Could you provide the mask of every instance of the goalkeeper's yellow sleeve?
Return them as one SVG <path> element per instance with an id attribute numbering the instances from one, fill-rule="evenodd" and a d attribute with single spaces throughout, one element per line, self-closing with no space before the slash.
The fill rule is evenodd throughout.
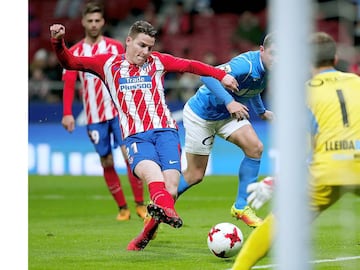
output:
<path id="1" fill-rule="evenodd" d="M 269 250 L 272 243 L 273 237 L 274 216 L 271 212 L 264 220 L 264 222 L 258 227 L 254 229 L 248 237 L 236 258 L 232 270 L 250 270 L 252 266 L 254 266 L 262 257 L 266 255 Z"/>

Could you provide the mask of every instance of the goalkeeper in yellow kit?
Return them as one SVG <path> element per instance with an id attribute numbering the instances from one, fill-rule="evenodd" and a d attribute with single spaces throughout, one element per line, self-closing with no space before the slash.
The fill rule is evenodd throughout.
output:
<path id="1" fill-rule="evenodd" d="M 352 73 L 340 72 L 334 68 L 337 60 L 336 51 L 336 43 L 331 36 L 323 32 L 317 32 L 312 35 L 311 42 L 315 53 L 314 55 L 312 73 L 313 77 L 307 83 L 307 103 L 311 117 L 310 121 L 312 158 L 309 163 L 310 208 L 314 218 L 332 205 L 346 193 L 351 192 L 360 197 L 360 77 Z M 249 270 L 269 251 L 273 236 L 272 229 L 274 225 L 274 216 L 271 212 L 262 224 L 251 233 L 238 255 L 231 270 Z M 268 180 L 252 184 L 250 205 L 256 202 L 256 208 L 260 207 L 271 197 L 272 185 Z"/>

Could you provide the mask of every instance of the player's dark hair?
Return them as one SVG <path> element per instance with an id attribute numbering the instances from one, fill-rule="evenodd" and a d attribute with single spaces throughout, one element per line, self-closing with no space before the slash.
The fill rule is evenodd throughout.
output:
<path id="1" fill-rule="evenodd" d="M 310 40 L 312 46 L 313 52 L 313 65 L 316 67 L 330 66 L 334 66 L 335 62 L 336 50 L 336 43 L 332 36 L 324 32 L 317 32 L 313 34 L 312 33 Z"/>
<path id="2" fill-rule="evenodd" d="M 128 35 L 133 38 L 136 38 L 137 35 L 141 33 L 145 34 L 151 37 L 155 38 L 157 34 L 157 31 L 149 22 L 140 20 L 141 21 L 136 21 L 130 28 L 129 33 Z"/>
<path id="3" fill-rule="evenodd" d="M 101 13 L 103 17 L 104 15 L 104 7 L 101 2 L 97 1 L 91 1 L 86 3 L 83 9 L 82 14 L 83 17 L 87 15 L 88 14 L 97 13 Z"/>

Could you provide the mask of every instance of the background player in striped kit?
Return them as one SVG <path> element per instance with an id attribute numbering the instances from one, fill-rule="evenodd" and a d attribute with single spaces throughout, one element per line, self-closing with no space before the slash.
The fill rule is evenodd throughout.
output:
<path id="1" fill-rule="evenodd" d="M 316 32 L 311 36 L 311 41 L 314 51 L 312 73 L 313 77 L 307 83 L 307 105 L 309 110 L 311 143 L 309 146 L 311 151 L 311 156 L 308 167 L 309 171 L 310 209 L 313 220 L 338 201 L 344 194 L 351 193 L 360 197 L 360 77 L 353 73 L 341 72 L 335 69 L 337 58 L 335 40 L 328 34 L 324 32 Z M 269 251 L 273 238 L 273 229 L 276 215 L 271 213 L 265 218 L 264 223 L 255 229 L 249 236 L 239 253 L 232 268 L 234 270 L 249 270 Z M 257 207 L 261 207 L 270 198 L 269 193 L 272 189 L 261 180 L 251 195 L 257 203 Z M 348 222 L 345 218 L 341 220 Z"/>
<path id="2" fill-rule="evenodd" d="M 65 68 L 77 70 L 86 70 L 100 77 L 107 86 L 120 114 L 120 120 L 124 138 L 128 153 L 130 163 L 135 174 L 147 183 L 152 203 L 147 206 L 148 213 L 153 217 L 146 225 L 140 234 L 129 243 L 128 250 L 143 250 L 150 240 L 158 222 L 164 222 L 176 228 L 182 227 L 183 222 L 177 213 L 174 206 L 181 169 L 181 150 L 177 124 L 173 118 L 165 102 L 164 87 L 164 77 L 167 72 L 188 72 L 200 75 L 211 76 L 221 81 L 225 87 L 237 92 L 237 82 L 233 77 L 222 70 L 198 61 L 175 57 L 171 55 L 153 51 L 157 33 L 156 29 L 149 23 L 145 21 L 136 21 L 130 28 L 126 41 L 126 53 L 118 55 L 107 54 L 90 57 L 75 57 L 67 50 L 63 37 L 65 33 L 65 26 L 58 24 L 50 25 L 51 41 L 52 45 L 60 62 Z"/>
<path id="3" fill-rule="evenodd" d="M 87 72 L 81 72 L 70 70 L 64 70 L 63 75 L 64 86 L 63 97 L 63 113 L 62 124 L 67 131 L 72 132 L 75 127 L 75 120 L 72 114 L 72 106 L 74 95 L 77 76 L 80 78 L 82 89 L 82 97 L 86 118 L 88 134 L 91 141 L 100 157 L 101 164 L 103 168 L 103 175 L 108 188 L 114 199 L 119 209 L 117 220 L 122 221 L 130 219 L 130 212 L 122 187 L 120 178 L 115 170 L 112 149 L 120 145 L 127 167 L 128 176 L 134 197 L 137 215 L 144 219 L 146 212 L 146 206 L 144 205 L 143 190 L 143 182 L 133 175 L 128 162 L 125 147 L 123 144 L 120 127 L 118 113 L 105 86 L 97 76 Z M 102 30 L 105 23 L 103 6 L 97 2 L 88 2 L 84 8 L 81 22 L 85 31 L 85 38 L 80 41 L 69 49 L 75 56 L 89 56 L 98 54 L 111 53 L 118 54 L 124 52 L 124 48 L 121 42 L 102 35 Z"/>

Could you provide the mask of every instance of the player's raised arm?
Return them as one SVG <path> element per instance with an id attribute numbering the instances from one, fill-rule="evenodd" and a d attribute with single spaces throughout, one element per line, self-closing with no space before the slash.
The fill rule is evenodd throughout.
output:
<path id="1" fill-rule="evenodd" d="M 81 70 L 86 71 L 84 68 L 82 63 L 75 57 L 70 53 L 68 49 L 65 45 L 64 39 L 65 33 L 65 28 L 66 27 L 61 24 L 54 24 L 50 26 L 51 43 L 52 47 L 56 54 L 59 61 L 63 68 L 71 70 Z"/>
<path id="2" fill-rule="evenodd" d="M 76 70 L 80 71 L 89 72 L 99 77 L 104 81 L 104 73 L 102 69 L 105 62 L 110 56 L 108 55 L 98 55 L 90 57 L 78 57 L 73 55 L 66 46 L 64 41 L 65 31 L 65 26 L 58 24 L 54 24 L 50 26 L 51 44 L 53 49 L 56 54 L 59 61 L 62 67 L 69 70 Z"/>
<path id="3" fill-rule="evenodd" d="M 195 74 L 202 76 L 209 76 L 219 81 L 226 88 L 232 91 L 238 91 L 238 83 L 236 79 L 232 75 L 228 74 L 223 70 L 200 61 L 188 59 L 177 57 L 167 54 L 156 53 L 156 55 L 160 57 L 166 66 L 167 71 L 183 72 L 187 72 Z"/>

